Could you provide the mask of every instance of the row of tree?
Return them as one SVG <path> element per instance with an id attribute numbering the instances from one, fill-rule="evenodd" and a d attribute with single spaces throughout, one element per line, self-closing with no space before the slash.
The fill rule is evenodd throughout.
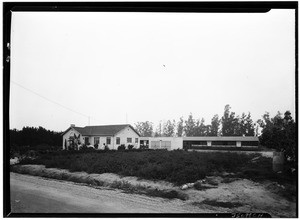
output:
<path id="1" fill-rule="evenodd" d="M 57 132 L 49 130 L 44 129 L 46 128 L 40 127 L 37 128 L 33 127 L 23 127 L 21 131 L 16 129 L 10 130 L 10 142 L 11 146 L 35 146 L 42 145 L 57 146 L 61 146 L 62 144 L 62 139 L 61 132 Z"/>
<path id="2" fill-rule="evenodd" d="M 158 137 L 162 136 L 169 137 L 175 136 L 179 137 L 184 136 L 190 137 L 188 136 L 256 136 L 258 127 L 256 122 L 255 124 L 251 118 L 251 114 L 249 112 L 247 115 L 243 112 L 241 116 L 236 116 L 235 112 L 230 111 L 231 107 L 227 104 L 225 107 L 223 116 L 220 119 L 217 114 L 213 116 L 210 124 L 205 124 L 204 118 L 198 119 L 194 119 L 192 113 L 189 115 L 187 120 L 184 120 L 182 116 L 176 124 L 176 120 L 168 120 L 164 123 L 160 122 L 156 130 L 153 130 L 153 123 L 149 122 L 150 121 L 136 123 L 135 126 L 136 130 L 143 136 L 153 136 Z"/>

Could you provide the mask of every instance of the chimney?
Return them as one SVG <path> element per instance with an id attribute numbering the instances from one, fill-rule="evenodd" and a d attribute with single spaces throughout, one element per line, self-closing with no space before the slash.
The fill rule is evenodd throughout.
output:
<path id="1" fill-rule="evenodd" d="M 71 124 L 70 127 L 75 127 L 75 124 Z"/>

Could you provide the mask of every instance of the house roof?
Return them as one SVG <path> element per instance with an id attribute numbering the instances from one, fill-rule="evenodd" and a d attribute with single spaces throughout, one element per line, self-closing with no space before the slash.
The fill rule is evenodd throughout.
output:
<path id="1" fill-rule="evenodd" d="M 76 127 L 71 127 L 66 130 L 63 134 L 63 135 L 67 132 L 72 128 L 79 132 L 81 135 L 88 136 L 112 136 L 124 129 L 124 128 L 129 127 L 136 133 L 140 136 L 140 134 L 129 124 L 121 124 L 119 125 L 104 125 L 94 126 Z"/>

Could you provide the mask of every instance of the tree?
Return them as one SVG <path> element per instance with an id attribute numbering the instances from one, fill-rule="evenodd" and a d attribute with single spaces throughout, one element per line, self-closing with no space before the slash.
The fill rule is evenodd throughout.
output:
<path id="1" fill-rule="evenodd" d="M 224 110 L 224 114 L 221 120 L 222 126 L 222 136 L 254 136 L 255 134 L 255 129 L 251 116 L 250 111 L 247 116 L 244 112 L 241 116 L 235 116 L 235 112 L 230 112 L 230 108 L 231 109 L 229 105 L 226 105 Z"/>
<path id="2" fill-rule="evenodd" d="M 249 112 L 246 118 L 244 126 L 244 135 L 247 136 L 254 136 L 255 134 L 255 124 L 253 124 L 253 119 L 252 121 L 251 116 L 250 112 Z"/>
<path id="3" fill-rule="evenodd" d="M 195 119 L 194 121 L 193 117 L 191 112 L 188 118 L 189 119 L 185 121 L 184 131 L 186 136 L 188 137 L 193 136 L 194 136 L 195 128 Z"/>
<path id="4" fill-rule="evenodd" d="M 177 133 L 175 134 L 179 137 L 182 137 L 183 135 L 184 128 L 184 124 L 182 123 L 184 123 L 183 118 L 182 116 L 179 120 L 179 122 L 177 124 Z"/>
<path id="5" fill-rule="evenodd" d="M 175 135 L 175 126 L 176 124 L 174 119 L 171 123 L 171 120 L 167 120 L 167 121 L 168 122 L 164 123 L 163 128 L 163 136 L 167 137 L 171 137 Z"/>
<path id="6" fill-rule="evenodd" d="M 154 136 L 157 137 L 161 137 L 162 135 L 162 121 L 160 121 L 158 126 L 155 132 Z"/>
<path id="7" fill-rule="evenodd" d="M 259 137 L 261 145 L 270 148 L 276 149 L 276 150 L 284 153 L 286 160 L 292 163 L 295 168 L 297 166 L 296 159 L 297 153 L 296 155 L 297 139 L 296 124 L 292 118 L 290 111 L 285 111 L 283 119 L 280 111 L 275 117 L 271 118 L 268 112 L 263 115 L 263 120 L 259 121 L 260 125 L 262 128 L 262 133 Z"/>
<path id="8" fill-rule="evenodd" d="M 215 114 L 211 120 L 211 124 L 210 129 L 208 133 L 208 136 L 218 136 L 219 128 L 221 120 L 220 120 L 218 115 L 216 113 L 216 116 Z"/>
<path id="9" fill-rule="evenodd" d="M 245 136 L 246 132 L 246 117 L 247 117 L 245 113 L 243 112 L 240 118 L 239 116 L 235 117 L 237 118 L 235 126 L 235 132 L 236 136 Z"/>
<path id="10" fill-rule="evenodd" d="M 143 137 L 148 137 L 152 136 L 153 131 L 153 127 L 152 122 L 147 121 L 145 122 L 138 122 L 135 124 L 135 128 L 139 134 Z"/>
<path id="11" fill-rule="evenodd" d="M 255 132 L 253 131 L 255 130 L 253 122 L 251 118 L 251 116 L 250 111 L 247 116 L 245 113 L 242 113 L 241 117 L 237 116 L 233 121 L 234 132 L 234 136 L 254 136 Z"/>
<path id="12" fill-rule="evenodd" d="M 206 136 L 212 136 L 211 133 L 212 126 L 210 125 L 206 125 L 205 128 L 206 131 L 205 132 Z"/>
<path id="13" fill-rule="evenodd" d="M 194 129 L 193 136 L 206 136 L 206 131 L 207 129 L 204 123 L 205 121 L 203 117 L 200 121 L 199 118 L 196 122 L 195 128 Z"/>
<path id="14" fill-rule="evenodd" d="M 238 118 L 235 117 L 235 113 L 234 112 L 230 112 L 231 107 L 228 105 L 226 105 L 224 109 L 224 114 L 221 120 L 222 124 L 222 136 L 236 136 L 236 131 L 238 124 Z"/>

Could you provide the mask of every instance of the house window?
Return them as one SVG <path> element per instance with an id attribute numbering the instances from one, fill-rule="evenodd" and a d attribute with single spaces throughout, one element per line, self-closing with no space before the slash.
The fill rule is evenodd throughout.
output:
<path id="1" fill-rule="evenodd" d="M 116 144 L 120 144 L 120 137 L 116 137 Z"/>
<path id="2" fill-rule="evenodd" d="M 110 145 L 111 143 L 111 138 L 109 137 L 107 137 L 106 142 L 107 145 Z"/>
<path id="3" fill-rule="evenodd" d="M 127 138 L 127 143 L 132 143 L 132 138 Z"/>
<path id="4" fill-rule="evenodd" d="M 94 143 L 95 145 L 99 144 L 99 137 L 94 137 Z"/>
<path id="5" fill-rule="evenodd" d="M 138 138 L 135 138 L 135 143 L 138 143 Z"/>

